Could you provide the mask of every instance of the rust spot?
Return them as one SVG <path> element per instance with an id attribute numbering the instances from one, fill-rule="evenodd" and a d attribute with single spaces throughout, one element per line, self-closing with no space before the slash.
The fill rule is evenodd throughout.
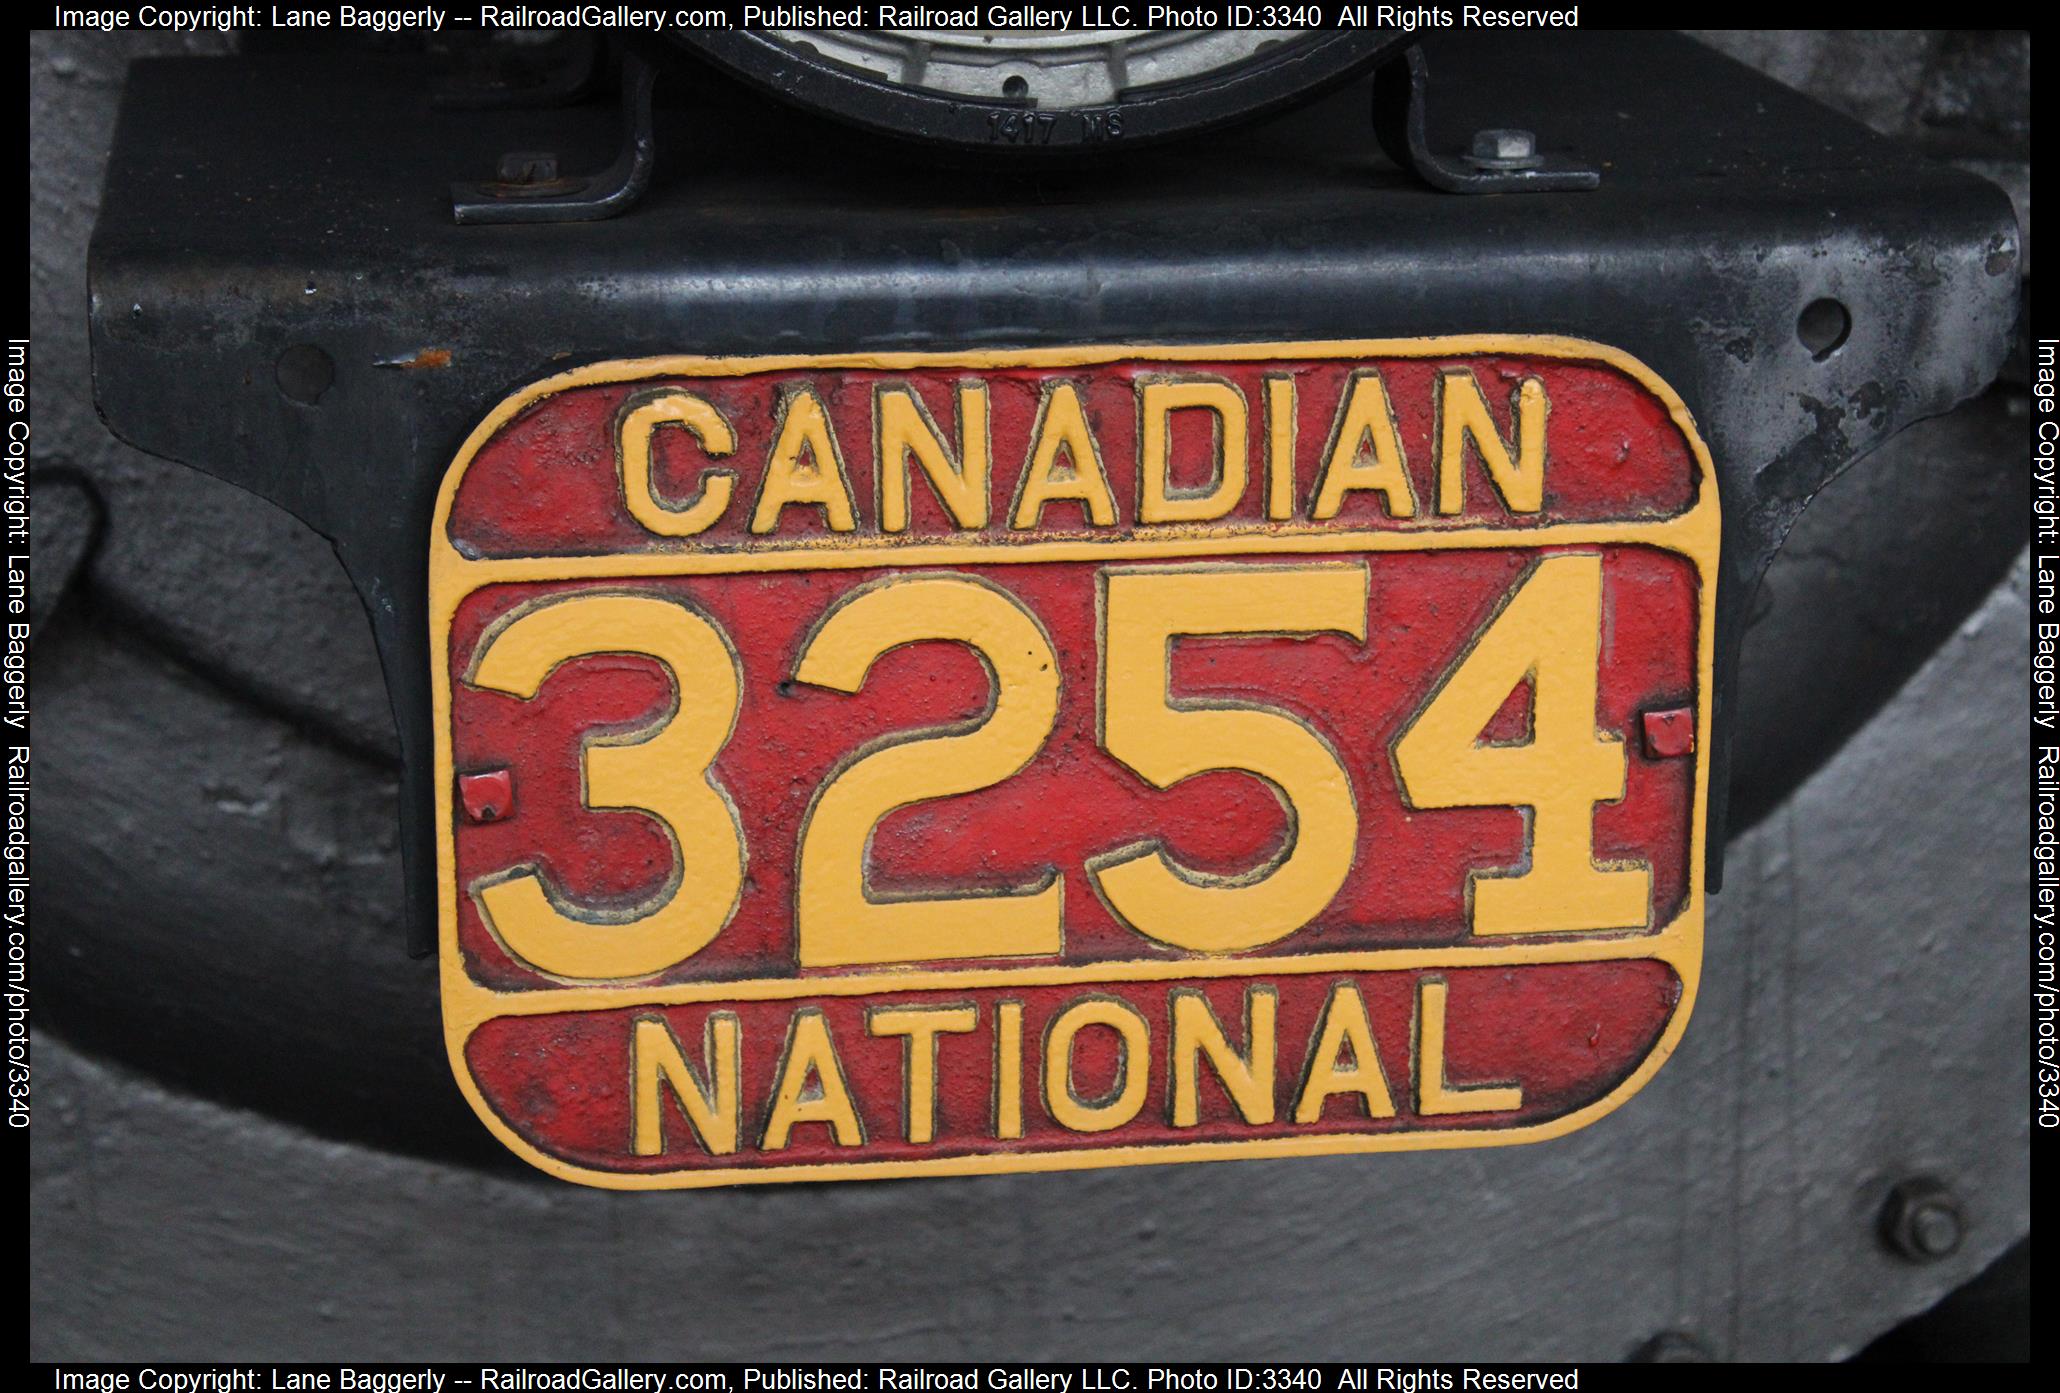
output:
<path id="1" fill-rule="evenodd" d="M 396 357 L 377 360 L 374 365 L 382 368 L 397 369 L 408 371 L 445 369 L 451 365 L 454 359 L 454 351 L 447 348 L 423 348 L 410 356 Z"/>

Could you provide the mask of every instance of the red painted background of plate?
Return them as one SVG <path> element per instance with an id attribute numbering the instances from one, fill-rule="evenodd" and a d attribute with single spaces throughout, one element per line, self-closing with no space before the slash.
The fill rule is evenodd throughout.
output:
<path id="1" fill-rule="evenodd" d="M 1142 373 L 1215 376 L 1241 388 L 1248 404 L 1250 481 L 1239 508 L 1222 522 L 1259 522 L 1263 513 L 1266 375 L 1288 373 L 1298 378 L 1297 518 L 1305 518 L 1341 397 L 1352 371 L 1376 367 L 1385 379 L 1419 506 L 1415 521 L 1392 520 L 1374 493 L 1348 493 L 1336 526 L 1389 529 L 1460 525 L 1538 526 L 1553 522 L 1659 518 L 1683 512 L 1695 499 L 1697 465 L 1665 405 L 1631 378 L 1603 364 L 1497 355 L 1455 355 L 1441 358 L 1170 363 L 1145 359 L 1062 369 L 768 372 L 732 377 L 665 377 L 573 388 L 548 397 L 503 426 L 472 460 L 453 502 L 448 535 L 466 554 L 487 557 L 709 548 L 752 544 L 746 525 L 775 429 L 780 394 L 802 383 L 815 387 L 827 409 L 857 503 L 858 536 L 878 535 L 872 443 L 874 386 L 884 382 L 912 384 L 954 449 L 960 432 L 954 383 L 976 377 L 989 383 L 992 452 L 990 537 L 1031 541 L 1033 534 L 1008 532 L 1009 508 L 1026 458 L 1041 389 L 1054 380 L 1078 384 L 1116 502 L 1119 528 L 1091 529 L 1091 536 L 1130 531 L 1137 492 L 1135 379 Z M 1546 503 L 1541 513 L 1511 515 L 1469 452 L 1464 513 L 1445 519 L 1434 512 L 1436 451 L 1433 385 L 1441 369 L 1473 370 L 1506 438 L 1509 432 L 1510 394 L 1526 375 L 1542 379 L 1549 399 Z M 653 488 L 662 499 L 693 497 L 703 467 L 733 470 L 740 476 L 731 504 L 717 526 L 687 541 L 656 538 L 636 524 L 622 501 L 614 454 L 614 418 L 625 397 L 663 384 L 685 387 L 722 409 L 739 438 L 736 453 L 711 462 L 681 429 L 656 433 Z M 1175 486 L 1198 487 L 1213 477 L 1209 414 L 1175 412 L 1171 474 Z M 920 477 L 913 487 L 910 537 L 961 536 Z M 788 540 L 830 535 L 819 508 L 788 507 L 774 538 Z M 1041 536 L 1078 531 L 1087 525 L 1080 504 L 1055 502 L 1045 513 Z"/>
<path id="2" fill-rule="evenodd" d="M 627 1172 L 937 1158 L 997 1151 L 1031 1152 L 1310 1135 L 1389 1133 L 1426 1127 L 1490 1130 L 1534 1124 L 1601 1098 L 1648 1054 L 1679 1001 L 1679 982 L 1662 962 L 1634 961 L 1444 971 L 1449 986 L 1446 1073 L 1451 1083 L 1517 1083 L 1524 1091 L 1519 1111 L 1422 1118 L 1414 1114 L 1412 1024 L 1418 972 L 1259 978 L 1278 992 L 1276 1122 L 1256 1126 L 1239 1117 L 1206 1059 L 1199 1068 L 1199 1126 L 1172 1127 L 1168 1098 L 1169 992 L 1183 986 L 1202 991 L 1234 1046 L 1244 1048 L 1243 980 L 927 992 L 499 1018 L 479 1028 L 465 1055 L 486 1100 L 518 1133 L 545 1152 L 588 1167 Z M 741 1017 L 744 1120 L 737 1154 L 712 1158 L 699 1148 L 677 1105 L 665 1094 L 665 1152 L 652 1158 L 632 1154 L 630 1029 L 640 1014 L 664 1018 L 700 1075 L 704 1020 L 717 1008 Z M 1049 1119 L 1042 1096 L 1042 1038 L 1052 1015 L 1089 992 L 1118 995 L 1142 1012 L 1151 1029 L 1148 1093 L 1136 1119 L 1107 1133 L 1075 1134 Z M 822 1010 L 866 1132 L 862 1149 L 837 1145 L 825 1124 L 801 1124 L 781 1151 L 759 1152 L 787 1026 L 795 1010 Z M 1358 1094 L 1336 1095 L 1317 1124 L 1291 1122 L 1312 1038 L 1329 991 L 1339 981 L 1355 982 L 1365 999 L 1397 1117 L 1371 1120 Z M 903 1140 L 904 1040 L 867 1035 L 863 1017 L 868 1004 L 976 1004 L 980 1026 L 970 1034 L 939 1036 L 936 1140 L 919 1146 Z M 994 1005 L 1004 999 L 1024 1002 L 1022 1140 L 993 1139 Z M 1075 1039 L 1075 1084 L 1090 1099 L 1112 1091 L 1119 1052 L 1114 1030 L 1091 1026 Z"/>

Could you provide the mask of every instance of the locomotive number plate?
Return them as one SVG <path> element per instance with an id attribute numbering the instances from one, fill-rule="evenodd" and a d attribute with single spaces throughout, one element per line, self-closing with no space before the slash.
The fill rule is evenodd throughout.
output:
<path id="1" fill-rule="evenodd" d="M 444 1014 L 451 1064 L 480 1118 L 514 1151 L 559 1177 L 620 1188 L 975 1172 L 1521 1142 L 1565 1133 L 1619 1104 L 1657 1070 L 1684 1028 L 1699 969 L 1718 502 L 1706 453 L 1680 400 L 1640 363 L 1590 342 L 1508 336 L 1405 341 L 605 362 L 541 381 L 500 404 L 465 443 L 442 488 L 430 543 Z"/>

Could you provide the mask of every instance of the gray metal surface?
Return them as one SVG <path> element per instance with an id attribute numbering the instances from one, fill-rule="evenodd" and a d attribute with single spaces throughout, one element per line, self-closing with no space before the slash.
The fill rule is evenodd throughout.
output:
<path id="1" fill-rule="evenodd" d="M 31 1353 L 44 1358 L 760 1358 L 1143 1357 L 1620 1358 L 1661 1330 L 1686 1331 L 1722 1358 L 1819 1358 L 1843 1356 L 1976 1273 L 2029 1226 L 2021 937 L 2028 846 L 2022 817 L 1996 790 L 2024 786 L 2026 751 L 2011 731 L 2026 667 L 2026 571 L 2021 565 L 1898 696 L 1785 806 L 1735 845 L 1732 885 L 1713 905 L 1704 989 L 1680 1053 L 1635 1100 L 1560 1142 L 1498 1150 L 650 1196 L 611 1194 L 393 1156 L 181 1096 L 43 1039 L 32 1186 Z M 1915 1172 L 1943 1178 L 1962 1199 L 1969 1231 L 1952 1258 L 1916 1266 L 1881 1246 L 1875 1219 L 1891 1186 Z"/>

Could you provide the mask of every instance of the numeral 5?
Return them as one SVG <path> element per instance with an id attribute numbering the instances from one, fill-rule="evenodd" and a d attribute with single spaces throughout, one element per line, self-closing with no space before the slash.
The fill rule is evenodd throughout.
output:
<path id="1" fill-rule="evenodd" d="M 1172 644 L 1179 636 L 1343 634 L 1363 642 L 1367 630 L 1368 572 L 1363 562 L 1276 567 L 1127 568 L 1104 571 L 1100 735 L 1107 751 L 1157 788 L 1167 788 L 1203 772 L 1232 769 L 1262 778 L 1280 802 L 1289 827 L 1284 849 L 1274 861 L 1235 876 L 1213 876 L 1182 866 L 1154 840 L 1119 850 L 1090 864 L 1097 888 L 1120 919 L 1151 938 L 1193 951 L 1229 952 L 1276 941 L 1310 921 L 1336 894 L 1352 867 L 1359 823 L 1351 781 L 1336 750 L 1306 722 L 1276 708 L 1256 704 L 1172 698 L 1169 685 Z"/>

